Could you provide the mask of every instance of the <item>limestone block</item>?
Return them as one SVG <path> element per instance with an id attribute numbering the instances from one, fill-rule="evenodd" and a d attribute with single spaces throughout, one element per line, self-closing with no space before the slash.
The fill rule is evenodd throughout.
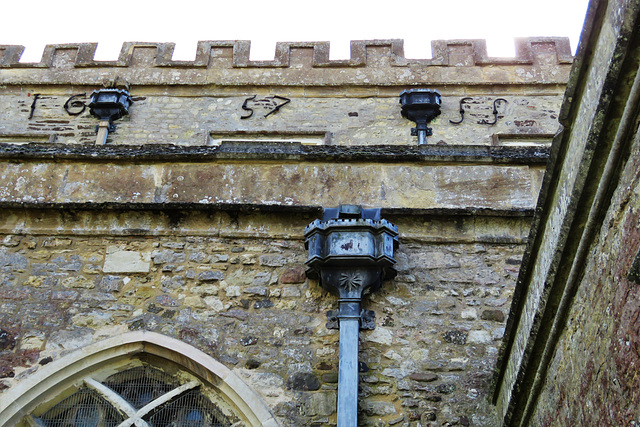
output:
<path id="1" fill-rule="evenodd" d="M 150 259 L 149 254 L 142 253 L 137 251 L 121 251 L 121 250 L 106 254 L 103 269 L 103 273 L 148 273 L 150 270 Z"/>
<path id="2" fill-rule="evenodd" d="M 334 392 L 319 392 L 311 395 L 309 401 L 308 409 L 310 414 L 314 415 L 323 416 L 328 416 L 336 412 L 337 408 L 337 394 Z"/>
<path id="3" fill-rule="evenodd" d="M 393 403 L 385 401 L 365 401 L 362 405 L 364 411 L 367 415 L 372 416 L 384 416 L 398 413 Z"/>
<path id="4" fill-rule="evenodd" d="M 363 334 L 366 340 L 369 341 L 384 345 L 391 345 L 393 341 L 393 336 L 390 330 L 386 328 L 382 327 L 377 327 L 373 331 Z"/>
<path id="5" fill-rule="evenodd" d="M 490 343 L 492 340 L 491 334 L 488 331 L 481 330 L 477 331 L 470 331 L 467 340 L 468 343 L 479 344 L 483 344 Z"/>
<path id="6" fill-rule="evenodd" d="M 83 328 L 81 329 L 55 331 L 46 342 L 46 350 L 69 350 L 83 347 L 91 343 L 91 338 L 92 332 L 88 329 Z"/>
<path id="7" fill-rule="evenodd" d="M 81 288 L 88 289 L 95 288 L 95 282 L 93 279 L 89 279 L 79 276 L 73 276 L 65 278 L 61 281 L 61 285 L 66 288 Z"/>
<path id="8" fill-rule="evenodd" d="M 204 308 L 207 306 L 206 305 L 202 298 L 198 296 L 190 296 L 185 298 L 184 303 L 186 305 L 190 307 L 199 308 Z"/>
<path id="9" fill-rule="evenodd" d="M 241 288 L 238 286 L 228 286 L 225 288 L 226 296 L 229 297 L 237 297 L 241 295 Z"/>
<path id="10" fill-rule="evenodd" d="M 282 288 L 281 296 L 285 298 L 294 298 L 299 297 L 301 296 L 301 292 L 299 288 L 295 286 L 286 286 Z"/>
<path id="11" fill-rule="evenodd" d="M 476 320 L 478 316 L 476 310 L 472 308 L 468 308 L 470 309 L 466 309 L 461 312 L 461 318 L 467 320 Z"/>
<path id="12" fill-rule="evenodd" d="M 219 312 L 225 309 L 225 306 L 223 302 L 218 298 L 213 296 L 209 296 L 204 298 L 204 301 L 206 304 L 208 306 L 216 312 Z"/>
<path id="13" fill-rule="evenodd" d="M 407 165 L 399 166 L 386 163 L 301 163 L 289 164 L 246 162 L 239 174 L 237 164 L 224 162 L 190 163 L 174 163 L 166 166 L 149 164 L 69 163 L 66 167 L 69 178 L 74 180 L 73 189 L 64 182 L 62 172 L 55 166 L 28 162 L 18 166 L 8 162 L 0 162 L 0 202 L 23 203 L 41 202 L 60 203 L 186 203 L 204 206 L 208 205 L 237 203 L 263 205 L 330 205 L 359 202 L 386 208 L 442 209 L 531 209 L 535 206 L 534 185 L 529 166 L 482 164 L 464 166 L 440 164 L 426 168 L 421 165 Z M 184 262 L 185 255 L 168 250 L 154 252 L 154 263 L 173 262 Z M 286 262 L 281 255 L 263 255 L 259 259 L 264 266 L 282 266 Z M 257 262 L 255 254 L 242 254 L 239 261 L 244 265 L 252 265 Z M 18 188 L 15 183 L 17 178 L 24 178 L 26 188 Z M 135 195 L 128 188 L 135 183 L 138 188 Z M 332 177 L 332 180 L 318 180 L 318 176 Z M 147 178 L 154 175 L 158 176 L 158 183 Z M 112 183 L 114 175 L 120 178 L 117 184 Z M 353 188 L 359 189 L 355 200 Z M 94 176 L 93 180 L 85 180 L 86 176 Z M 266 187 L 263 183 L 278 183 Z M 112 255 L 113 259 L 126 255 Z"/>
<path id="14" fill-rule="evenodd" d="M 112 316 L 108 313 L 97 311 L 93 311 L 89 313 L 83 313 L 75 315 L 72 319 L 72 323 L 77 326 L 83 327 L 94 328 L 99 328 L 107 325 L 114 321 L 113 320 Z"/>
<path id="15" fill-rule="evenodd" d="M 24 334 L 20 340 L 20 349 L 25 350 L 32 350 L 34 349 L 39 350 L 43 347 L 45 340 L 45 336 L 44 332 L 35 330 L 36 331 L 30 331 Z"/>

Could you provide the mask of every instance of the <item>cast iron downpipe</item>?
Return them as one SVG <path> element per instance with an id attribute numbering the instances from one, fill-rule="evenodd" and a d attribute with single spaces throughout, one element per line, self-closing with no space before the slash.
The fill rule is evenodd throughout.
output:
<path id="1" fill-rule="evenodd" d="M 396 275 L 394 253 L 398 245 L 398 234 L 397 227 L 384 219 L 380 219 L 380 209 L 365 209 L 355 205 L 342 205 L 338 208 L 324 209 L 322 220 L 315 220 L 305 228 L 305 246 L 309 251 L 306 274 L 309 278 L 319 280 L 322 287 L 339 295 L 339 310 L 328 312 L 328 328 L 339 328 L 339 351 L 338 406 L 337 423 L 338 427 L 357 427 L 358 391 L 358 351 L 359 329 L 375 329 L 374 312 L 362 310 L 360 305 L 365 289 L 372 292 L 379 289 L 384 279 L 391 279 Z"/>

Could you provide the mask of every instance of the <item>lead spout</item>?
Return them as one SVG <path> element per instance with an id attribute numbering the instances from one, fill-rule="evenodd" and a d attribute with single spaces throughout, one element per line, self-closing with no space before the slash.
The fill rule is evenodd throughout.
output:
<path id="1" fill-rule="evenodd" d="M 374 291 L 381 287 L 383 279 L 393 278 L 395 274 L 393 253 L 398 244 L 398 236 L 397 227 L 384 219 L 380 219 L 380 209 L 363 209 L 359 206 L 343 205 L 336 209 L 324 209 L 323 221 L 315 220 L 305 230 L 305 245 L 309 252 L 306 272 L 308 277 L 319 280 L 324 288 L 339 295 L 339 312 L 331 312 L 331 317 L 337 317 L 340 331 L 338 387 L 338 427 L 355 427 L 357 423 L 358 393 L 358 354 L 359 330 L 361 326 L 371 328 L 369 319 L 363 319 L 361 304 L 363 294 L 366 289 Z"/>

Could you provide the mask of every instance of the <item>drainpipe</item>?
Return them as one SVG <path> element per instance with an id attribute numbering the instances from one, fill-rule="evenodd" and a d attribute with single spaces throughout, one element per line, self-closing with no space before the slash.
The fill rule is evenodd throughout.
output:
<path id="1" fill-rule="evenodd" d="M 324 209 L 322 221 L 317 219 L 305 228 L 305 246 L 309 252 L 306 273 L 308 277 L 319 281 L 323 288 L 339 296 L 339 309 L 327 313 L 328 319 L 327 328 L 340 329 L 339 342 L 338 406 L 338 427 L 357 427 L 358 391 L 358 351 L 359 329 L 375 329 L 374 312 L 361 309 L 361 300 L 365 290 L 374 291 L 380 288 L 384 279 L 391 279 L 396 275 L 394 253 L 398 245 L 398 234 L 397 227 L 384 219 L 380 219 L 380 209 L 364 209 L 360 206 L 352 205 L 342 205 L 337 208 Z"/>

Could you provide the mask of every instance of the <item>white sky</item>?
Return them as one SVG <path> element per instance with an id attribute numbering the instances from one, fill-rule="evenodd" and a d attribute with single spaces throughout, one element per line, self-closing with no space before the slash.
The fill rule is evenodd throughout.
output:
<path id="1" fill-rule="evenodd" d="M 565 36 L 571 39 L 572 51 L 576 49 L 587 6 L 588 0 L 398 0 L 390 2 L 371 0 L 324 0 L 309 2 L 302 0 L 245 0 L 221 1 L 183 0 L 172 2 L 137 0 L 28 0 L 23 2 L 5 0 L 0 8 L 4 20 L 0 28 L 0 44 L 17 44 L 26 46 L 21 62 L 39 62 L 45 44 L 89 42 L 99 42 L 96 60 L 116 60 L 123 41 L 154 42 L 176 42 L 174 59 L 194 60 L 197 40 L 252 40 L 251 59 L 274 59 L 275 41 L 331 41 L 331 59 L 349 58 L 349 40 L 403 38 L 406 58 L 431 58 L 430 41 L 436 39 L 482 38 L 487 40 L 489 56 L 514 57 L 514 38 L 532 36 Z"/>

